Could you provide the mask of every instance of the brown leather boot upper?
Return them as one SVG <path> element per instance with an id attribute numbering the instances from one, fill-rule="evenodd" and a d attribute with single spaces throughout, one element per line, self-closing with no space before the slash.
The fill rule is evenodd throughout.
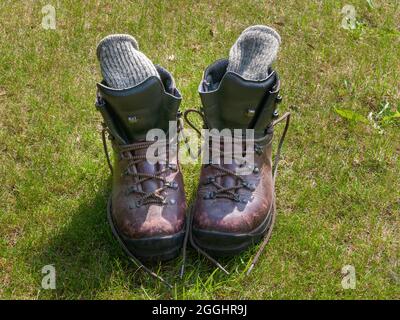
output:
<path id="1" fill-rule="evenodd" d="M 153 165 L 144 160 L 134 160 L 145 156 L 148 146 L 145 142 L 121 146 L 114 146 L 116 160 L 114 166 L 112 198 L 112 214 L 117 227 L 122 234 L 130 239 L 172 235 L 182 231 L 185 220 L 186 201 L 184 192 L 182 175 L 176 157 L 170 158 L 168 164 L 159 164 Z M 155 178 L 144 180 L 150 176 Z"/>
<path id="2" fill-rule="evenodd" d="M 97 106 L 102 115 L 113 146 L 114 156 L 111 208 L 112 220 L 119 234 L 126 240 L 131 240 L 132 250 L 139 250 L 134 240 L 153 238 L 161 239 L 184 232 L 186 203 L 182 176 L 177 157 L 177 152 L 169 152 L 169 145 L 176 149 L 176 133 L 169 132 L 169 122 L 178 122 L 178 109 L 181 99 L 179 92 L 169 84 L 174 83 L 167 71 L 157 66 L 162 81 L 156 77 L 151 77 L 142 83 L 134 87 L 122 90 L 112 89 L 104 83 L 98 84 L 99 95 Z M 154 141 L 146 141 L 146 135 L 148 131 L 155 128 L 161 129 L 165 133 L 166 141 L 165 162 L 150 163 L 146 158 L 146 153 Z M 160 244 L 160 250 L 166 250 Z M 139 252 L 140 256 L 147 252 Z M 150 241 L 145 245 L 151 245 Z"/>
<path id="3" fill-rule="evenodd" d="M 199 186 L 195 204 L 194 215 L 194 227 L 211 231 L 215 231 L 237 233 L 247 233 L 252 231 L 258 227 L 266 218 L 272 209 L 274 190 L 272 174 L 271 146 L 272 132 L 256 144 L 257 152 L 254 152 L 254 167 L 250 174 L 229 174 L 227 170 L 234 172 L 242 166 L 235 163 L 225 165 L 222 156 L 220 160 L 220 164 L 207 164 L 202 166 L 200 176 Z M 230 192 L 221 192 L 222 188 L 231 188 L 236 186 L 238 187 Z M 267 143 L 267 146 L 263 146 L 263 144 Z"/>
<path id="4" fill-rule="evenodd" d="M 253 129 L 254 136 L 252 140 L 253 144 L 252 149 L 244 149 L 244 153 L 254 153 L 254 163 L 242 163 L 238 161 L 229 164 L 224 161 L 223 153 L 230 149 L 225 146 L 222 137 L 217 144 L 221 151 L 219 162 L 213 159 L 211 163 L 202 165 L 197 195 L 193 210 L 193 236 L 198 246 L 205 250 L 218 254 L 226 246 L 226 253 L 239 251 L 257 238 L 261 237 L 268 227 L 274 208 L 274 180 L 272 174 L 272 143 L 273 133 L 272 120 L 277 117 L 276 104 L 280 101 L 279 90 L 279 78 L 275 71 L 271 70 L 268 77 L 261 81 L 250 81 L 243 79 L 240 75 L 230 72 L 226 72 L 227 60 L 219 60 L 206 69 L 203 80 L 200 85 L 199 90 L 203 106 L 202 110 L 205 122 L 205 128 L 221 130 L 226 129 Z M 236 170 L 244 166 L 250 167 L 250 172 L 242 174 Z M 233 144 L 244 142 L 233 140 Z M 246 236 L 254 234 L 254 239 Z"/>

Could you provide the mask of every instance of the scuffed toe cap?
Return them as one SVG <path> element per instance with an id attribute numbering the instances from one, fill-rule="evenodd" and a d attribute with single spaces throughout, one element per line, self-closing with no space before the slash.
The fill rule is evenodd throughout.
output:
<path id="1" fill-rule="evenodd" d="M 166 236 L 176 234 L 182 230 L 184 223 L 184 219 L 180 219 L 176 215 L 172 220 L 171 216 L 166 217 L 164 213 L 165 207 L 155 205 L 151 205 L 146 215 L 140 215 L 134 212 L 134 210 L 130 210 L 129 214 L 122 215 L 113 213 L 113 217 L 120 217 L 116 222 L 116 226 L 121 234 L 126 238 L 135 239 L 146 238 L 160 236 Z"/>
<path id="2" fill-rule="evenodd" d="M 197 208 L 194 213 L 194 227 L 198 229 L 230 233 L 249 233 L 255 229 L 265 220 L 268 215 L 269 208 L 246 204 L 234 202 L 228 199 L 220 199 L 216 200 L 207 200 L 207 202 L 203 201 L 196 206 Z"/>

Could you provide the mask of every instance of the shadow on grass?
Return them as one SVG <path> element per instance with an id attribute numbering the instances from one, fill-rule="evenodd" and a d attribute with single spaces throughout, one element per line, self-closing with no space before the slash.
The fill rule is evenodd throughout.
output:
<path id="1" fill-rule="evenodd" d="M 36 253 L 28 256 L 27 260 L 40 284 L 42 276 L 40 272 L 44 265 L 54 265 L 56 272 L 56 290 L 41 290 L 39 298 L 89 299 L 98 297 L 102 292 L 107 291 L 111 288 L 116 287 L 123 291 L 128 290 L 135 296 L 135 291 L 144 293 L 139 287 L 143 286 L 152 293 L 168 291 L 156 280 L 152 278 L 134 264 L 129 261 L 113 236 L 106 218 L 106 207 L 111 184 L 110 179 L 99 188 L 97 193 L 85 196 L 77 210 L 70 213 L 71 217 L 57 233 L 37 249 Z M 149 266 L 154 270 L 169 280 L 169 274 L 177 274 L 180 258 L 176 260 L 162 264 L 161 269 L 159 265 Z"/>
<path id="2" fill-rule="evenodd" d="M 41 270 L 44 265 L 54 265 L 56 272 L 56 290 L 40 290 L 37 298 L 78 299 L 88 299 L 114 297 L 119 298 L 179 298 L 181 290 L 189 288 L 205 282 L 214 272 L 216 267 L 188 246 L 187 271 L 183 280 L 179 279 L 179 270 L 182 260 L 182 256 L 170 261 L 148 266 L 167 280 L 171 285 L 176 285 L 175 289 L 171 290 L 157 280 L 138 268 L 134 263 L 130 262 L 113 236 L 107 221 L 106 214 L 107 201 L 110 193 L 111 178 L 100 187 L 98 192 L 88 195 L 81 199 L 81 203 L 77 210 L 65 213 L 70 215 L 64 226 L 38 248 L 36 253 L 27 256 L 27 260 L 32 269 L 37 282 L 40 286 L 42 277 Z M 222 264 L 231 266 L 241 263 L 237 259 L 223 259 Z M 227 280 L 222 274 L 216 278 Z M 195 198 L 193 193 L 190 199 Z"/>

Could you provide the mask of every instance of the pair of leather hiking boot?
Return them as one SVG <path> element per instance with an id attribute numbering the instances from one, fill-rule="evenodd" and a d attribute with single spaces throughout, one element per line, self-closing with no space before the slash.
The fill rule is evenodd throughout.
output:
<path id="1" fill-rule="evenodd" d="M 274 184 L 280 151 L 289 123 L 289 113 L 278 118 L 277 105 L 281 100 L 279 93 L 280 81 L 277 72 L 270 69 L 264 79 L 255 81 L 249 80 L 234 72 L 227 70 L 228 60 L 224 59 L 215 62 L 206 69 L 198 90 L 202 104 L 201 110 L 187 110 L 183 116 L 192 127 L 188 114 L 192 112 L 200 113 L 204 123 L 203 128 L 216 130 L 253 129 L 252 138 L 233 139 L 230 146 L 220 137 L 208 136 L 213 142 L 206 145 L 209 152 L 218 149 L 219 155 L 202 165 L 196 197 L 189 210 L 186 200 L 182 174 L 176 150 L 183 121 L 179 108 L 182 98 L 180 93 L 173 85 L 173 79 L 170 73 L 162 67 L 156 66 L 159 77 L 152 76 L 137 85 L 124 89 L 111 88 L 106 81 L 97 84 L 96 106 L 103 118 L 103 143 L 112 175 L 112 192 L 108 202 L 108 219 L 114 234 L 127 255 L 151 274 L 163 280 L 141 263 L 147 261 L 161 261 L 175 258 L 183 251 L 185 256 L 188 239 L 195 249 L 205 255 L 226 272 L 224 268 L 216 261 L 216 257 L 236 255 L 259 241 L 264 240 L 249 270 L 253 267 L 270 236 L 276 215 Z M 155 162 L 147 161 L 148 150 L 156 143 L 166 142 L 164 152 L 166 161 Z M 274 163 L 272 157 L 272 143 L 275 124 L 286 119 L 286 125 L 279 143 Z M 226 161 L 225 153 L 235 150 L 235 143 L 240 144 L 242 156 L 252 154 L 254 162 Z M 165 133 L 164 141 L 146 139 L 147 132 L 155 127 Z M 107 148 L 107 136 L 111 140 L 114 157 L 112 165 Z M 170 131 L 171 123 L 177 124 L 178 130 Z M 249 168 L 243 174 L 243 167 Z"/>

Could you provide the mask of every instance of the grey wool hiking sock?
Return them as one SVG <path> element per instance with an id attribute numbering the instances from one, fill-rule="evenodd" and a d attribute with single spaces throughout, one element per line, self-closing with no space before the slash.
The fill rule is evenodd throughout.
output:
<path id="1" fill-rule="evenodd" d="M 268 75 L 268 69 L 276 58 L 281 40 L 279 34 L 273 29 L 269 27 L 261 25 L 256 25 L 248 28 L 243 31 L 230 50 L 227 71 L 235 72 L 247 80 L 260 80 L 265 79 Z"/>
<path id="2" fill-rule="evenodd" d="M 139 49 L 137 41 L 132 36 L 123 34 L 113 34 L 102 39 L 97 46 L 97 57 L 99 61 L 103 77 L 107 84 L 109 86 L 116 89 L 124 89 L 132 87 L 144 81 L 152 76 L 160 77 L 158 72 L 151 60 L 144 55 Z"/>

